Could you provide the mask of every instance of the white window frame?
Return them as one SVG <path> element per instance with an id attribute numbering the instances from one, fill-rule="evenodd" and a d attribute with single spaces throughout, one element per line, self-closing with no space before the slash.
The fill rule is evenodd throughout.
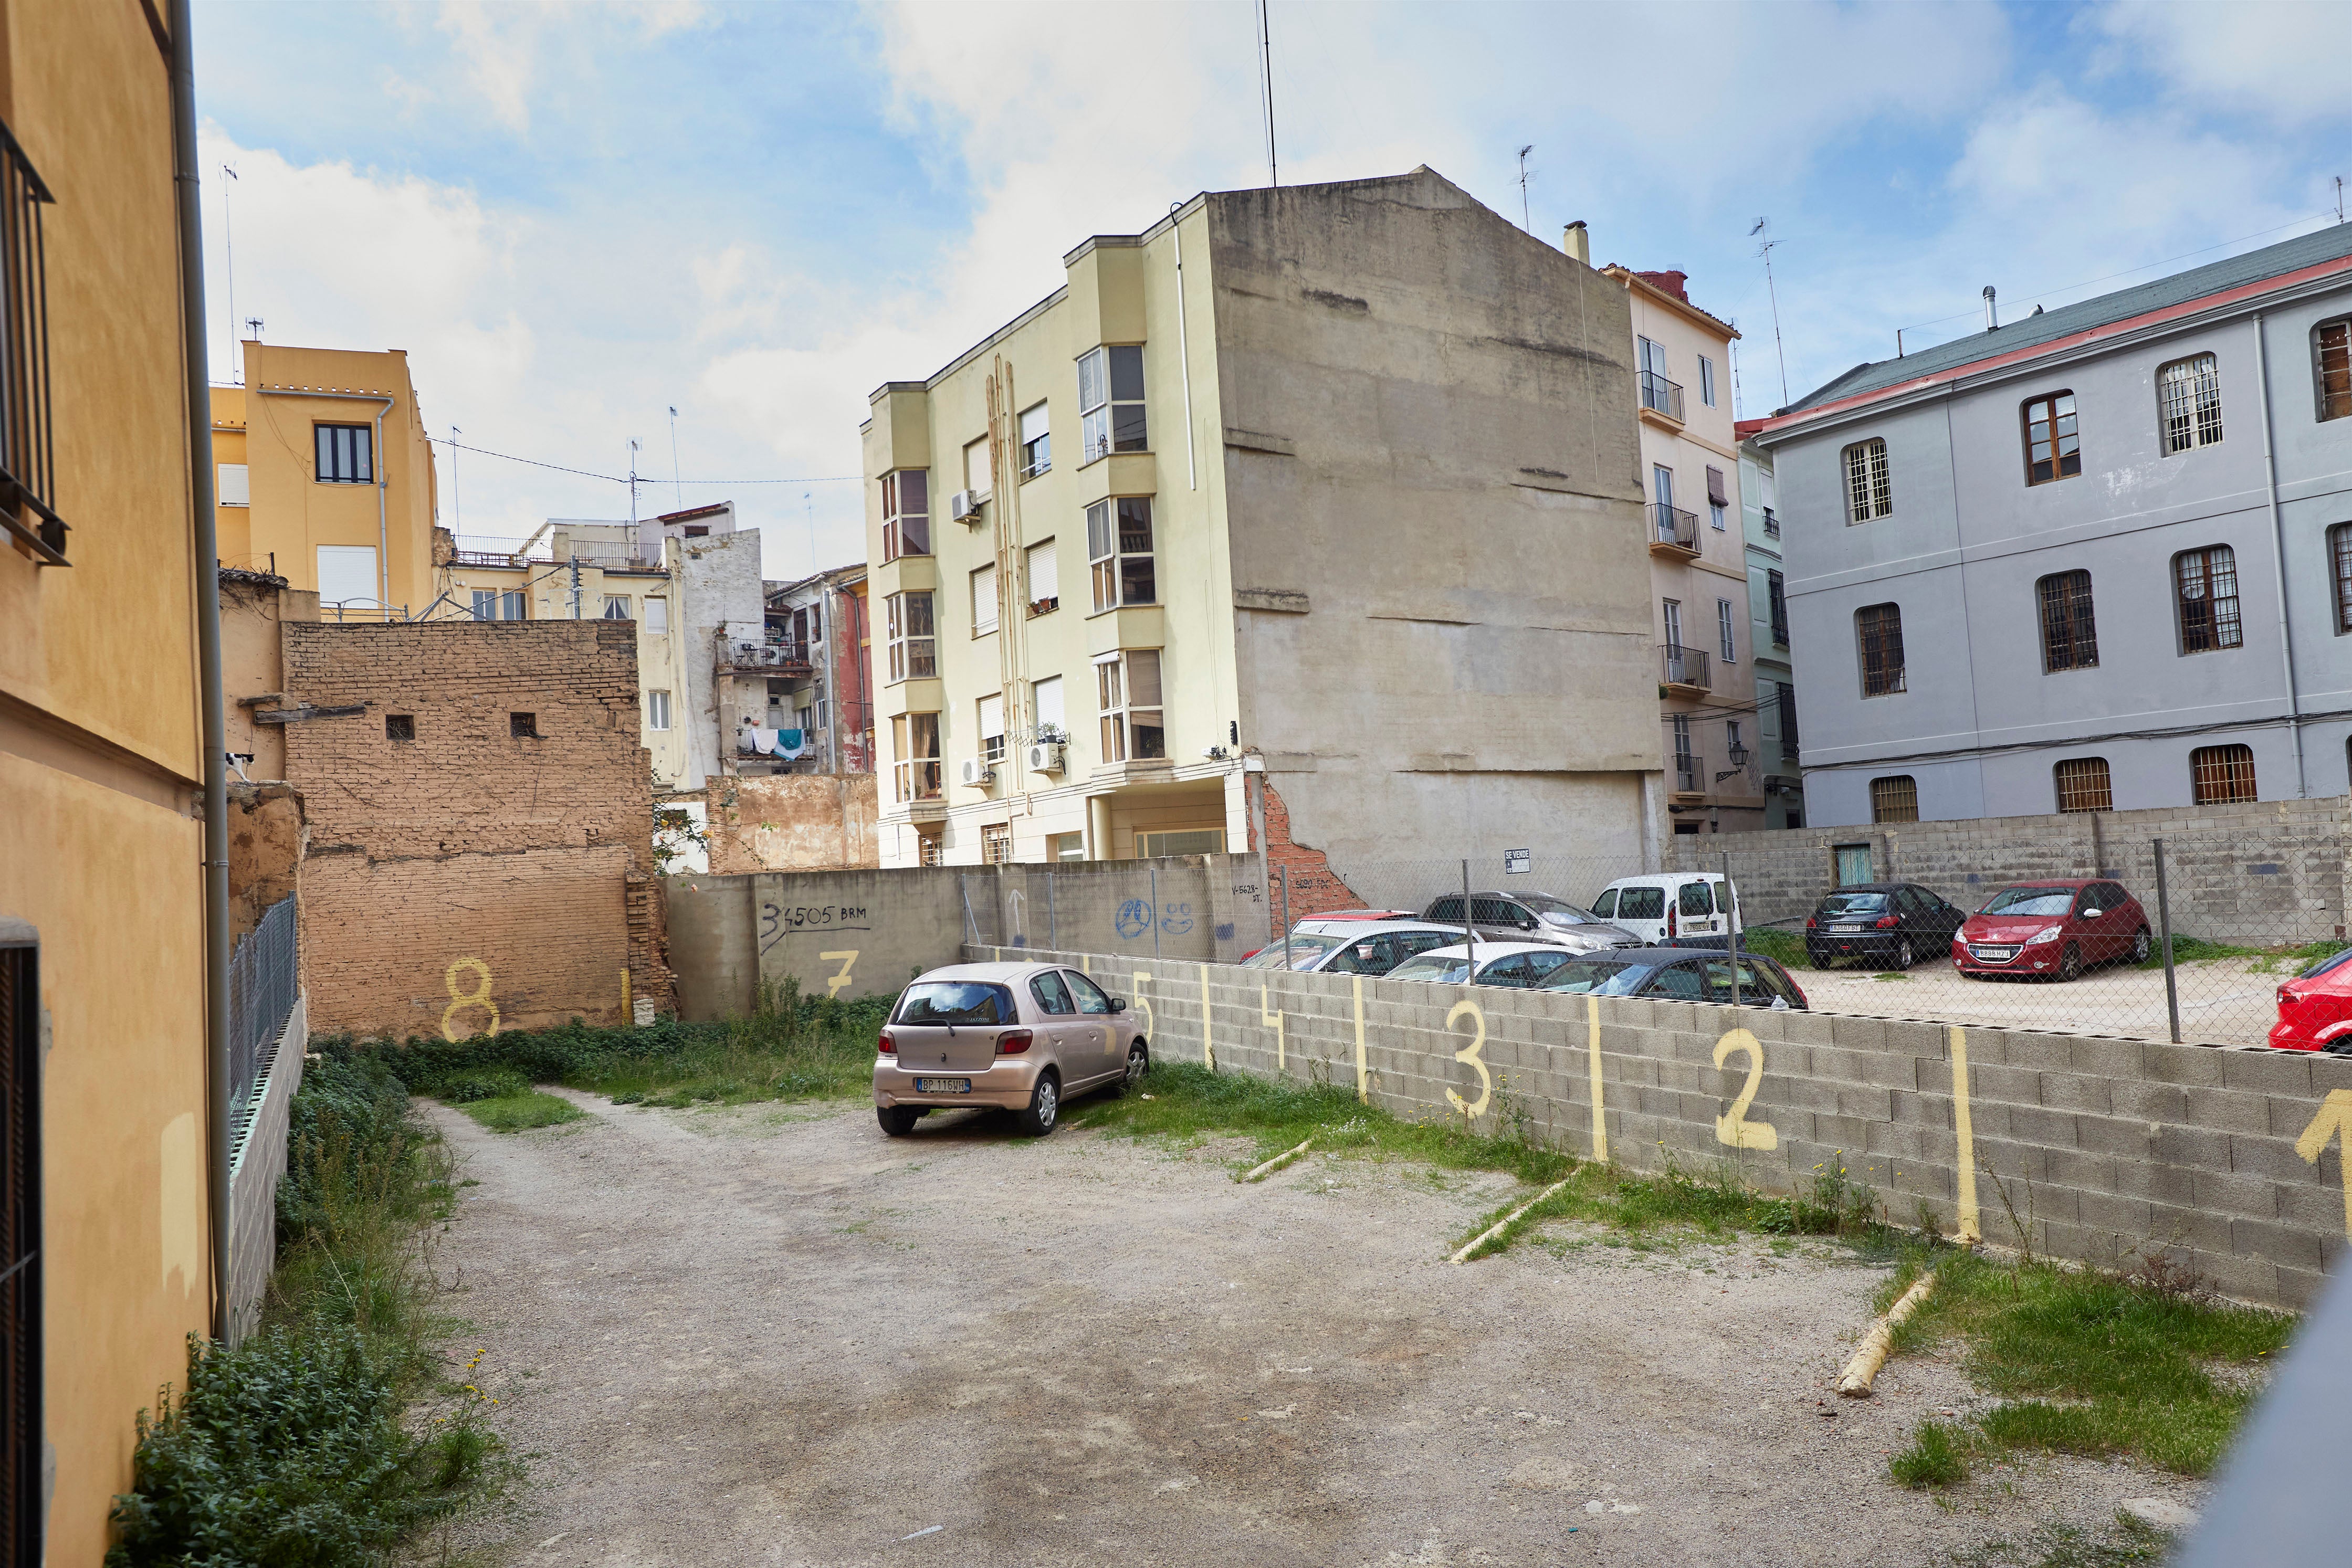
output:
<path id="1" fill-rule="evenodd" d="M 223 507 L 250 507 L 249 467 L 245 464 L 220 463 L 216 466 L 216 504 Z"/>
<path id="2" fill-rule="evenodd" d="M 1032 617 L 1051 612 L 1059 607 L 1057 540 L 1052 537 L 1026 546 L 1024 556 L 1024 591 L 1026 596 L 1026 613 Z"/>
<path id="3" fill-rule="evenodd" d="M 631 621 L 635 619 L 631 596 L 625 594 L 618 595 L 606 593 L 602 620 Z"/>
<path id="4" fill-rule="evenodd" d="M 1840 455 L 1849 527 L 1881 519 L 1892 515 L 1891 472 L 1885 438 L 1874 437 L 1846 445 Z"/>
<path id="5" fill-rule="evenodd" d="M 668 632 L 667 600 L 663 596 L 648 596 L 644 602 L 645 618 L 641 629 L 645 635 L 667 635 Z"/>
<path id="6" fill-rule="evenodd" d="M 1024 481 L 1050 472 L 1052 466 L 1050 444 L 1051 430 L 1048 402 L 1041 402 L 1023 411 L 1017 415 L 1016 427 L 1020 441 L 1019 478 Z"/>
<path id="7" fill-rule="evenodd" d="M 1001 598 L 996 565 L 992 562 L 970 572 L 970 604 L 972 624 L 971 634 L 974 638 L 994 632 L 999 625 Z"/>
<path id="8" fill-rule="evenodd" d="M 1714 408 L 1717 404 L 1715 361 L 1708 356 L 1699 356 L 1701 402 L 1706 406 Z"/>
<path id="9" fill-rule="evenodd" d="M 2156 372 L 2159 402 L 2159 434 L 2163 455 L 2168 456 L 2221 443 L 2224 430 L 2221 412 L 2217 356 L 2210 350 L 2166 363 Z"/>
<path id="10" fill-rule="evenodd" d="M 1735 627 L 1735 609 L 1732 600 L 1719 597 L 1717 602 L 1720 658 L 1723 664 L 1731 665 L 1738 664 Z"/>
<path id="11" fill-rule="evenodd" d="M 1129 762 L 1163 760 L 1167 756 L 1164 695 L 1166 687 L 1163 649 L 1116 651 L 1095 658 L 1102 762 L 1108 767 Z M 1160 737 L 1157 756 L 1144 756 L 1137 736 L 1143 729 L 1155 730 Z M 1139 684 L 1147 684 L 1155 701 L 1138 701 Z"/>
<path id="12" fill-rule="evenodd" d="M 1143 387 L 1142 344 L 1101 345 L 1078 358 L 1077 369 L 1082 431 L 1082 465 L 1116 452 L 1141 452 L 1150 450 Z M 1136 383 L 1129 390 L 1133 395 L 1121 395 L 1117 386 L 1130 356 Z"/>
<path id="13" fill-rule="evenodd" d="M 1003 693 L 991 693 L 980 696 L 975 703 L 978 733 L 982 758 L 992 768 L 1003 761 L 1007 750 Z"/>
<path id="14" fill-rule="evenodd" d="M 1118 497 L 1090 504 L 1086 512 L 1090 584 L 1095 614 L 1125 605 L 1157 603 L 1156 526 L 1150 497 Z M 1142 561 L 1151 591 L 1148 597 L 1126 598 L 1130 564 Z M 1129 548 L 1138 537 L 1131 528 L 1139 514 L 1141 549 Z"/>
<path id="15" fill-rule="evenodd" d="M 938 672 L 935 602 L 932 590 L 912 590 L 884 597 L 887 684 L 896 684 L 909 679 L 936 678 Z M 919 600 L 926 630 L 915 631 L 913 613 Z"/>
<path id="16" fill-rule="evenodd" d="M 671 728 L 671 694 L 668 690 L 656 689 L 646 691 L 647 715 L 647 728 L 652 731 L 666 732 Z"/>

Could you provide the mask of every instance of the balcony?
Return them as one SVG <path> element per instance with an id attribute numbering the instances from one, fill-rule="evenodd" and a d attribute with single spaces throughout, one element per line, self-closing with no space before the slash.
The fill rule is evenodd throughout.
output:
<path id="1" fill-rule="evenodd" d="M 1644 371 L 1638 378 L 1640 395 L 1640 410 L 1643 415 L 1678 430 L 1685 423 L 1683 386 L 1654 372 Z"/>
<path id="2" fill-rule="evenodd" d="M 1648 505 L 1651 532 L 1649 549 L 1655 558 L 1685 561 L 1696 559 L 1700 553 L 1697 516 L 1693 512 L 1675 507 L 1669 503 L 1658 502 Z"/>
<path id="3" fill-rule="evenodd" d="M 720 643 L 713 672 L 719 675 L 745 674 L 781 677 L 806 677 L 813 674 L 809 644 L 801 642 L 762 643 L 734 641 Z"/>
<path id="4" fill-rule="evenodd" d="M 1676 796 L 1704 797 L 1708 788 L 1705 764 L 1697 755 L 1687 753 L 1677 753 L 1671 758 L 1674 777 L 1671 793 Z"/>
<path id="5" fill-rule="evenodd" d="M 1762 507 L 1762 520 L 1764 532 L 1769 538 L 1779 539 L 1781 536 L 1781 527 L 1773 508 L 1769 507 Z"/>
<path id="6" fill-rule="evenodd" d="M 1707 653 L 1701 650 L 1672 643 L 1660 646 L 1662 684 L 1667 695 L 1696 698 L 1707 695 L 1711 689 Z"/>

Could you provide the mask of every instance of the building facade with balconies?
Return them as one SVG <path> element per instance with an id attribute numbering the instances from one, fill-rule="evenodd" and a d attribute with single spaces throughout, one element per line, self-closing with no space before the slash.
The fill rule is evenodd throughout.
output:
<path id="1" fill-rule="evenodd" d="M 1791 635 L 1788 607 L 1786 558 L 1771 455 L 1750 439 L 1763 420 L 1739 421 L 1739 493 L 1744 518 L 1748 593 L 1752 684 L 1755 695 L 1757 768 L 1766 799 L 1765 827 L 1799 828 L 1804 825 L 1799 708 L 1790 653 Z"/>
<path id="2" fill-rule="evenodd" d="M 1094 236 L 1066 256 L 1067 284 L 925 381 L 886 382 L 864 427 L 882 864 L 1097 859 L 1305 846 L 1330 862 L 1444 852 L 1654 855 L 1662 807 L 1649 622 L 1624 292 L 1423 168 L 1396 178 L 1196 195 L 1141 235 Z"/>
<path id="3" fill-rule="evenodd" d="M 1735 328 L 1692 304 L 1680 271 L 1640 272 L 1612 265 L 1601 273 L 1624 289 L 1630 310 L 1647 553 L 1654 671 L 1673 832 L 1752 831 L 1768 825 L 1751 663 L 1752 631 L 1739 460 L 1729 368 Z M 1587 244 L 1580 224 L 1568 231 L 1571 249 Z"/>

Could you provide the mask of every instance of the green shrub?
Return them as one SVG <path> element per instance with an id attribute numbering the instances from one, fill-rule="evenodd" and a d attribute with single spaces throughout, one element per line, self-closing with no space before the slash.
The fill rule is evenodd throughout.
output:
<path id="1" fill-rule="evenodd" d="M 509 1097 L 529 1092 L 532 1087 L 519 1071 L 508 1067 L 494 1067 L 480 1069 L 457 1069 L 444 1075 L 437 1085 L 437 1097 L 453 1104 Z"/>

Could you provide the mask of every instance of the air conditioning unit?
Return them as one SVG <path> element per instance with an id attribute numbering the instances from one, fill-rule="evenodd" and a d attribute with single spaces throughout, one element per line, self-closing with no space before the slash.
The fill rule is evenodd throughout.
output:
<path id="1" fill-rule="evenodd" d="M 1065 765 L 1065 748 L 1060 743 L 1041 742 L 1029 745 L 1026 749 L 1026 765 L 1029 771 L 1056 775 L 1062 772 Z"/>
<path id="2" fill-rule="evenodd" d="M 982 505 L 987 498 L 987 492 L 967 489 L 954 492 L 950 497 L 950 507 L 952 518 L 961 521 L 976 520 Z"/>
<path id="3" fill-rule="evenodd" d="M 960 764 L 960 782 L 968 787 L 985 787 L 993 782 L 995 777 L 994 770 L 983 759 L 968 758 Z"/>

